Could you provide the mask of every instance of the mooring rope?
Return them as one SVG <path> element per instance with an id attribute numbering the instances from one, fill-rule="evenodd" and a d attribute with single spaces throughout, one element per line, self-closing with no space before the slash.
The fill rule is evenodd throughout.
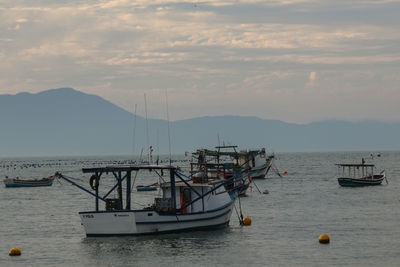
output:
<path id="1" fill-rule="evenodd" d="M 240 217 L 235 204 L 234 202 L 234 206 L 236 213 L 237 214 L 240 225 L 244 224 L 243 223 Z"/>
<path id="2" fill-rule="evenodd" d="M 239 207 L 241 220 L 242 221 L 240 221 L 242 225 L 243 223 L 243 218 L 242 209 L 241 205 L 240 196 L 238 196 L 239 203 Z"/>

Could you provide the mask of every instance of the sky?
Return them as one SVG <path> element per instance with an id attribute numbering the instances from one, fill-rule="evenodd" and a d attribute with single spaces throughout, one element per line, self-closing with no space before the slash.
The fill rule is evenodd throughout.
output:
<path id="1" fill-rule="evenodd" d="M 400 0 L 288 0 L 184 1 L 172 0 L 134 1 L 122 0 L 106 1 L 2 0 L 0 4 L 0 94 L 33 93 L 55 88 L 68 87 L 90 94 L 98 95 L 132 112 L 137 103 L 137 115 L 144 115 L 144 95 L 146 93 L 148 117 L 166 119 L 167 94 L 170 120 L 178 120 L 204 116 L 227 115 L 255 116 L 265 119 L 283 120 L 287 122 L 302 123 L 332 119 L 354 121 L 371 120 L 400 122 Z"/>

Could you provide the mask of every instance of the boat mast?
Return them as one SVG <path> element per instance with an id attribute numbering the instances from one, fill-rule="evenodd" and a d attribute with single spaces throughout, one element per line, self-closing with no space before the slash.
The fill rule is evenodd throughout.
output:
<path id="1" fill-rule="evenodd" d="M 137 110 L 137 104 L 135 104 L 134 113 L 134 119 L 133 134 L 133 144 L 132 151 L 134 156 L 135 154 L 135 150 L 136 142 L 135 144 L 136 130 L 136 123 L 137 115 L 136 117 L 137 112 L 136 114 Z"/>
<path id="2" fill-rule="evenodd" d="M 171 146 L 170 129 L 169 116 L 168 99 L 167 89 L 165 90 L 166 98 L 166 106 L 167 118 L 168 132 L 168 136 L 169 152 L 169 163 L 171 166 L 172 159 L 171 150 Z"/>
<path id="3" fill-rule="evenodd" d="M 146 95 L 144 92 L 145 108 L 146 126 L 146 147 L 148 150 L 148 164 L 151 164 L 152 158 L 152 154 L 151 156 L 152 151 L 152 147 L 150 146 L 149 145 L 149 131 L 148 122 L 147 105 Z"/>

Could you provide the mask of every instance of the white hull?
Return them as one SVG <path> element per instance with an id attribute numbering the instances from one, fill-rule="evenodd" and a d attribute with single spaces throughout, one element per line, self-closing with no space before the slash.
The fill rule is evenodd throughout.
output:
<path id="1" fill-rule="evenodd" d="M 266 158 L 257 156 L 255 159 L 255 166 L 251 168 L 251 177 L 254 179 L 264 179 L 266 176 L 272 164 L 273 156 L 270 156 Z"/>
<path id="2" fill-rule="evenodd" d="M 267 173 L 267 164 L 264 164 L 264 166 L 258 167 L 253 167 L 251 170 L 251 177 L 254 179 L 261 179 L 265 178 L 265 177 Z"/>
<path id="3" fill-rule="evenodd" d="M 180 214 L 176 215 L 166 214 L 160 214 L 154 210 L 139 210 L 119 211 L 81 212 L 80 217 L 87 236 L 101 236 L 124 235 L 132 235 L 151 234 L 200 229 L 207 229 L 215 227 L 224 226 L 229 224 L 232 211 L 233 200 L 224 207 L 216 210 L 205 212 L 189 214 Z"/>

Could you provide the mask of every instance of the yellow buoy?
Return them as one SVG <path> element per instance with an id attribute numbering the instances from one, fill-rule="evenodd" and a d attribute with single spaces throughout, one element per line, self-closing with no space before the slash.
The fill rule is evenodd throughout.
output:
<path id="1" fill-rule="evenodd" d="M 21 250 L 18 248 L 13 248 L 9 251 L 9 255 L 12 256 L 20 256 L 21 254 Z"/>
<path id="2" fill-rule="evenodd" d="M 326 234 L 321 234 L 318 239 L 319 241 L 319 243 L 324 244 L 328 244 L 330 241 L 330 239 L 328 235 Z"/>
<path id="3" fill-rule="evenodd" d="M 251 225 L 251 219 L 249 217 L 245 217 L 244 219 L 243 217 L 243 225 L 247 225 L 245 226 Z"/>
<path id="4" fill-rule="evenodd" d="M 269 194 L 269 192 L 266 188 L 263 192 L 263 194 Z"/>

